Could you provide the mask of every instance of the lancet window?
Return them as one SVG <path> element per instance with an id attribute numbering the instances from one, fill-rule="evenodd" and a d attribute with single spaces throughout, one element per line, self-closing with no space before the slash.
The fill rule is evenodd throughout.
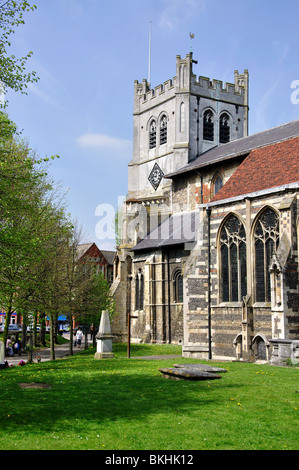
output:
<path id="1" fill-rule="evenodd" d="M 136 275 L 135 280 L 135 310 L 143 310 L 144 300 L 144 277 L 140 269 L 139 271 Z"/>
<path id="2" fill-rule="evenodd" d="M 151 149 L 156 147 L 156 124 L 155 120 L 152 120 L 150 124 L 149 137 L 149 148 Z"/>
<path id="3" fill-rule="evenodd" d="M 230 132 L 229 117 L 227 113 L 222 113 L 224 114 L 221 114 L 219 122 L 219 139 L 220 143 L 226 143 L 230 141 Z"/>
<path id="4" fill-rule="evenodd" d="M 176 270 L 173 276 L 173 287 L 174 301 L 178 303 L 182 303 L 183 301 L 183 278 L 182 274 L 180 270 Z"/>
<path id="5" fill-rule="evenodd" d="M 206 140 L 213 141 L 214 139 L 214 121 L 213 114 L 211 110 L 206 110 L 203 116 L 203 139 Z"/>
<path id="6" fill-rule="evenodd" d="M 160 122 L 160 145 L 167 143 L 167 118 L 164 114 Z"/>

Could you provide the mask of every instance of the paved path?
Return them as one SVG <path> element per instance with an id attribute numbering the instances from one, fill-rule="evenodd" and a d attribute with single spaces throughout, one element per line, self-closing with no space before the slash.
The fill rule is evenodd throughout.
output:
<path id="1" fill-rule="evenodd" d="M 69 356 L 69 342 L 59 345 L 55 345 L 55 359 L 61 359 Z M 36 358 L 39 354 L 41 358 L 41 362 L 43 362 L 51 360 L 51 352 L 50 348 L 46 348 L 38 351 L 34 351 L 32 357 L 34 363 L 38 362 Z M 28 353 L 24 354 L 24 353 L 20 355 L 22 356 L 16 355 L 12 357 L 6 356 L 5 361 L 12 365 L 18 365 L 21 359 L 22 360 L 27 363 L 28 359 Z M 73 353 L 75 354 L 80 351 L 84 350 L 84 341 L 80 348 L 73 346 Z"/>
<path id="2" fill-rule="evenodd" d="M 181 355 L 151 355 L 147 356 L 131 356 L 130 359 L 146 360 L 150 360 L 173 359 L 182 358 Z M 61 359 L 69 356 L 69 341 L 61 345 L 55 345 L 55 359 Z M 36 358 L 39 354 L 41 358 L 41 362 L 50 361 L 51 359 L 51 353 L 50 348 L 46 348 L 38 351 L 33 352 L 32 358 L 34 363 L 38 362 Z M 28 353 L 19 355 L 12 357 L 5 356 L 5 360 L 11 365 L 18 365 L 21 360 L 27 363 L 28 359 Z M 74 354 L 85 349 L 84 340 L 80 348 L 73 346 L 73 354 Z M 64 336 L 68 339 L 67 335 Z"/>

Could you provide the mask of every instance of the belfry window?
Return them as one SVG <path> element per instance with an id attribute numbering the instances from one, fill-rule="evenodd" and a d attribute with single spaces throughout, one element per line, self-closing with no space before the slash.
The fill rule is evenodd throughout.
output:
<path id="1" fill-rule="evenodd" d="M 167 119 L 166 115 L 164 115 L 161 120 L 160 127 L 160 145 L 167 143 Z"/>
<path id="2" fill-rule="evenodd" d="M 204 112 L 203 119 L 203 139 L 206 140 L 213 141 L 214 139 L 214 128 L 213 115 L 212 111 L 208 110 Z"/>
<path id="3" fill-rule="evenodd" d="M 246 258 L 246 236 L 244 227 L 240 220 L 236 216 L 232 215 L 226 221 L 221 231 L 220 238 L 221 273 L 221 281 L 222 301 L 225 302 L 241 301 L 247 292 Z"/>
<path id="4" fill-rule="evenodd" d="M 153 119 L 150 124 L 149 137 L 149 148 L 151 149 L 156 147 L 156 123 Z"/>
<path id="5" fill-rule="evenodd" d="M 140 269 L 139 271 L 136 275 L 135 280 L 135 310 L 143 310 L 144 298 L 144 277 Z"/>
<path id="6" fill-rule="evenodd" d="M 226 143 L 230 141 L 230 133 L 229 118 L 228 114 L 224 113 L 222 115 L 221 113 L 219 124 L 219 139 L 220 143 Z"/>
<path id="7" fill-rule="evenodd" d="M 278 247 L 279 239 L 279 221 L 277 213 L 271 209 L 266 209 L 259 218 L 257 222 L 254 234 L 255 250 L 255 282 L 256 286 L 255 291 L 255 300 L 258 302 L 271 302 L 270 272 L 269 267 L 273 253 L 275 253 Z"/>
<path id="8" fill-rule="evenodd" d="M 173 285 L 174 301 L 178 303 L 182 303 L 183 301 L 183 278 L 182 274 L 180 270 L 176 270 L 173 276 Z"/>

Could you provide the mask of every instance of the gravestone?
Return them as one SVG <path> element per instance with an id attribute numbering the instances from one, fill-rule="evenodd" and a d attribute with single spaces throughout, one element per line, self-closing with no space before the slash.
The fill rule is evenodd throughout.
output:
<path id="1" fill-rule="evenodd" d="M 220 379 L 221 376 L 211 372 L 207 372 L 202 370 L 197 370 L 193 367 L 194 368 L 163 368 L 158 370 L 164 375 L 162 377 L 175 380 L 186 380 L 190 381 L 199 380 L 209 380 Z"/>
<path id="2" fill-rule="evenodd" d="M 217 367 L 206 364 L 195 363 L 191 363 L 189 364 L 174 364 L 174 367 L 177 368 L 183 368 L 199 370 L 214 373 L 222 373 L 227 372 L 227 369 Z"/>
<path id="3" fill-rule="evenodd" d="M 107 310 L 102 312 L 99 330 L 96 336 L 97 346 L 97 350 L 94 357 L 96 359 L 112 358 L 114 355 L 112 352 L 112 342 L 113 336 L 111 333 L 111 329 L 110 322 L 109 313 Z"/>

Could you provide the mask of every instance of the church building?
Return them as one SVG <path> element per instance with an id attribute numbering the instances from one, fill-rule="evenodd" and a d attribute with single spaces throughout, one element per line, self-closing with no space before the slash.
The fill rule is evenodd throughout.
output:
<path id="1" fill-rule="evenodd" d="M 128 195 L 121 210 L 122 238 L 115 258 L 113 292 L 118 314 L 112 324 L 113 335 L 121 342 L 127 339 L 129 314 L 131 341 L 182 344 L 182 355 L 189 358 L 281 362 L 289 358 L 299 363 L 299 265 L 298 256 L 299 234 L 299 120 L 248 136 L 248 101 L 249 75 L 246 69 L 242 74 L 235 70 L 233 84 L 193 74 L 193 53 L 183 58 L 176 56 L 176 76 L 151 90 L 146 80 L 134 83 L 133 142 L 133 157 L 128 166 Z"/>

